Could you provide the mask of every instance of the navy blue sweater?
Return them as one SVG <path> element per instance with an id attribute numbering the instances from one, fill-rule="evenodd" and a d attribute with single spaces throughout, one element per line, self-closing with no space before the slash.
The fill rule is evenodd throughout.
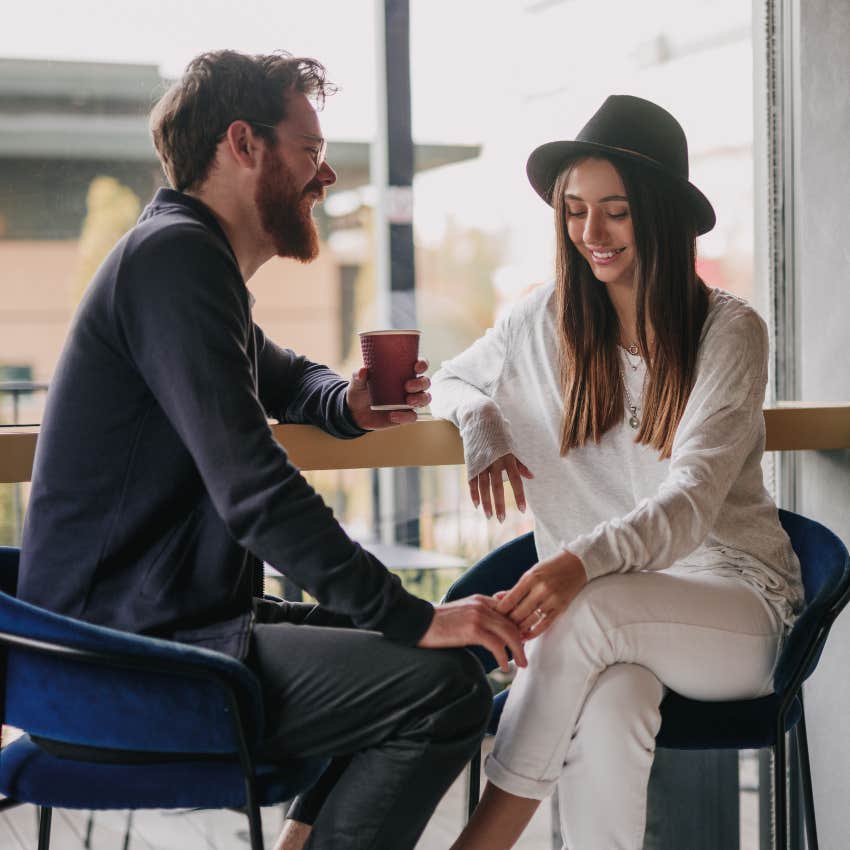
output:
<path id="1" fill-rule="evenodd" d="M 324 503 L 289 460 L 267 426 L 268 415 L 283 422 L 316 424 L 339 438 L 363 433 L 352 421 L 345 400 L 346 382 L 333 372 L 269 341 L 252 321 L 248 293 L 233 252 L 210 210 L 197 200 L 172 190 L 160 190 L 137 224 L 114 248 L 92 281 L 79 308 L 50 387 L 37 448 L 23 542 L 18 591 L 19 598 L 69 616 L 128 631 L 198 643 L 244 659 L 253 618 L 253 592 L 258 559 L 274 565 L 331 610 L 349 615 L 357 626 L 412 645 L 425 633 L 433 614 L 430 604 L 407 593 L 383 565 L 348 538 Z"/>

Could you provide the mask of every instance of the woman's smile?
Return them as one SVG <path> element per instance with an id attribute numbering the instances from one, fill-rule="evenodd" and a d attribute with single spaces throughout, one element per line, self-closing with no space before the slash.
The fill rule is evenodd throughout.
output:
<path id="1" fill-rule="evenodd" d="M 626 245 L 620 248 L 603 250 L 599 249 L 589 249 L 594 264 L 599 265 L 609 265 L 616 261 L 622 253 L 626 250 Z"/>

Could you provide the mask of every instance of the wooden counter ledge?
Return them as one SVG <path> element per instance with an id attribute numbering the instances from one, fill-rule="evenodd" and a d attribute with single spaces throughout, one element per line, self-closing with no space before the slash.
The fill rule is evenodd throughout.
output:
<path id="1" fill-rule="evenodd" d="M 457 431 L 450 423 L 424 416 L 416 424 L 371 433 L 354 440 L 338 440 L 309 425 L 272 425 L 273 432 L 297 467 L 306 470 L 463 464 L 463 450 Z M 850 449 L 850 403 L 821 404 L 781 402 L 764 410 L 766 423 L 767 451 Z M 30 480 L 34 452 L 39 430 L 37 426 L 0 427 L 0 483 L 22 482 Z"/>

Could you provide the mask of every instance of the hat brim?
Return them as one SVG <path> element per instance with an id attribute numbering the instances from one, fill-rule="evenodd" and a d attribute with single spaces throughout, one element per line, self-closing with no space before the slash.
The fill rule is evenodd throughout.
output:
<path id="1" fill-rule="evenodd" d="M 529 157 L 526 168 L 529 181 L 536 192 L 548 204 L 553 207 L 552 196 L 555 182 L 567 162 L 581 156 L 601 155 L 607 158 L 624 159 L 637 163 L 653 171 L 679 189 L 694 212 L 698 236 L 712 230 L 716 222 L 716 216 L 712 205 L 701 191 L 689 181 L 670 173 L 668 169 L 654 160 L 639 154 L 597 143 L 574 141 L 557 141 L 544 144 L 536 148 Z"/>

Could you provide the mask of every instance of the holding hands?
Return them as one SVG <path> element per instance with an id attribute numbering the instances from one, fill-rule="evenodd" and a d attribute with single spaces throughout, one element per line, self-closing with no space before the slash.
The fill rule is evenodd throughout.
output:
<path id="1" fill-rule="evenodd" d="M 576 596 L 587 583 L 587 577 L 580 559 L 568 551 L 564 551 L 553 557 L 540 562 L 525 572 L 512 589 L 498 593 L 494 596 L 497 611 L 507 616 L 516 624 L 525 640 L 538 637 L 549 628 L 558 615 L 564 612 Z"/>
<path id="2" fill-rule="evenodd" d="M 580 559 L 569 551 L 564 552 L 538 563 L 523 574 L 512 589 L 494 594 L 495 611 L 509 619 L 518 628 L 523 640 L 534 639 L 548 629 L 557 616 L 562 614 L 588 581 Z M 476 508 L 481 505 L 488 519 L 495 513 L 500 523 L 505 517 L 504 477 L 509 481 L 519 510 L 525 512 L 526 506 L 523 479 L 533 479 L 533 473 L 511 452 L 500 457 L 480 473 L 469 480 L 470 496 Z"/>
<path id="3" fill-rule="evenodd" d="M 527 666 L 519 627 L 507 616 L 498 611 L 498 601 L 482 594 L 464 598 L 435 606 L 432 623 L 417 645 L 424 648 L 441 648 L 479 645 L 485 647 L 495 658 L 503 671 L 508 672 L 508 649 L 519 667 Z"/>

